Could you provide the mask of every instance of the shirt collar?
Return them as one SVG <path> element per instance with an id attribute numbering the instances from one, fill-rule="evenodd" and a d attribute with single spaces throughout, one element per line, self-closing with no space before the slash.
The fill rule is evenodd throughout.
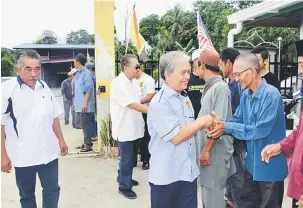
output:
<path id="1" fill-rule="evenodd" d="M 123 81 L 130 82 L 132 81 L 128 79 L 124 73 L 125 72 L 122 72 L 118 75 L 123 79 L 125 80 Z"/>
<path id="2" fill-rule="evenodd" d="M 22 80 L 18 74 L 17 79 L 17 81 L 21 89 L 22 84 L 25 84 Z M 41 87 L 44 88 L 44 85 L 40 79 L 36 80 L 39 82 L 35 83 L 37 84 L 35 85 L 40 84 Z"/>
<path id="3" fill-rule="evenodd" d="M 262 81 L 260 85 L 257 89 L 254 97 L 255 97 L 259 99 L 260 99 L 263 93 L 265 88 L 266 88 L 267 84 L 268 83 L 264 80 L 266 79 L 262 79 Z M 252 95 L 252 94 L 251 90 L 249 90 L 250 94 L 251 97 Z"/>
<path id="4" fill-rule="evenodd" d="M 170 87 L 164 82 L 163 83 L 162 88 L 168 96 L 168 97 L 172 97 L 170 96 L 181 94 L 179 93 L 177 92 Z M 181 93 L 182 96 L 187 97 L 187 93 L 184 91 L 181 92 Z"/>
<path id="5" fill-rule="evenodd" d="M 83 67 L 79 69 L 78 72 L 80 72 L 80 73 L 84 71 L 86 68 L 87 67 Z"/>
<path id="6" fill-rule="evenodd" d="M 207 79 L 205 80 L 206 84 L 207 85 L 208 85 L 213 82 L 217 80 L 221 80 L 220 79 L 222 80 L 222 78 L 219 74 L 218 76 L 216 76 L 212 78 Z"/>

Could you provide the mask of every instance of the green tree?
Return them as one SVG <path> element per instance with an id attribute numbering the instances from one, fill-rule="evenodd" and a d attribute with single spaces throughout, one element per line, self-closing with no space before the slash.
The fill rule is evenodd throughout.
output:
<path id="1" fill-rule="evenodd" d="M 180 32 L 182 32 L 183 28 L 183 25 L 185 21 L 184 11 L 183 13 L 182 8 L 179 4 L 176 4 L 173 9 L 168 11 L 163 17 L 163 20 L 165 24 L 167 29 L 170 31 L 171 37 L 175 40 L 177 40 L 177 37 Z"/>
<path id="2" fill-rule="evenodd" d="M 58 39 L 56 35 L 53 31 L 49 30 L 44 30 L 42 33 L 35 42 L 37 44 L 54 44 L 58 43 Z"/>
<path id="3" fill-rule="evenodd" d="M 159 32 L 157 29 L 160 25 L 161 27 L 161 22 L 159 16 L 154 14 L 153 14 L 146 17 L 141 20 L 139 26 L 139 30 L 144 39 L 145 39 L 152 48 L 156 47 L 157 44 L 159 40 Z"/>
<path id="4" fill-rule="evenodd" d="M 66 42 L 67 44 L 76 45 L 93 44 L 95 44 L 91 41 L 95 39 L 91 37 L 93 36 L 89 34 L 86 30 L 82 29 L 75 31 L 71 31 L 68 35 L 67 33 Z"/>
<path id="5" fill-rule="evenodd" d="M 194 45 L 193 44 L 193 40 L 192 38 L 184 48 L 178 41 L 175 42 L 178 48 L 178 50 L 179 50 L 186 53 L 186 54 L 191 55 L 194 50 L 196 49 Z"/>
<path id="6" fill-rule="evenodd" d="M 15 76 L 14 68 L 15 56 L 15 51 L 7 48 L 1 48 L 1 77 Z"/>

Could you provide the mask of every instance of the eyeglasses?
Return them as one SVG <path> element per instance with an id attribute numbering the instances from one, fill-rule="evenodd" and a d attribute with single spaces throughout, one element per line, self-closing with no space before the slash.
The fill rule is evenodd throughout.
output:
<path id="1" fill-rule="evenodd" d="M 253 68 L 250 68 L 252 67 L 248 68 L 244 70 L 241 72 L 237 72 L 233 73 L 234 78 L 238 78 L 241 74 Z"/>
<path id="2" fill-rule="evenodd" d="M 141 68 L 140 65 L 133 66 L 131 65 L 125 65 L 127 66 L 135 68 L 137 70 L 139 70 Z"/>

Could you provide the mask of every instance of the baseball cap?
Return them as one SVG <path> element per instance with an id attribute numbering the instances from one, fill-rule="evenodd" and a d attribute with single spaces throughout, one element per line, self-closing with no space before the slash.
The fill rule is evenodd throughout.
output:
<path id="1" fill-rule="evenodd" d="M 200 56 L 200 62 L 208 66 L 209 71 L 210 70 L 219 72 L 220 70 L 218 65 L 219 65 L 220 56 L 218 52 L 213 48 L 212 49 L 208 48 L 205 48 L 205 49 L 201 51 Z"/>
<path id="2" fill-rule="evenodd" d="M 72 68 L 70 72 L 68 72 L 68 76 L 70 76 L 74 75 L 77 71 L 76 67 L 75 69 L 74 67 L 73 70 Z"/>
<path id="3" fill-rule="evenodd" d="M 87 69 L 90 69 L 94 67 L 94 63 L 90 62 L 88 63 L 86 63 L 85 66 Z"/>
<path id="4" fill-rule="evenodd" d="M 202 50 L 199 49 L 195 50 L 192 54 L 192 61 L 199 58 L 200 56 L 201 51 Z"/>

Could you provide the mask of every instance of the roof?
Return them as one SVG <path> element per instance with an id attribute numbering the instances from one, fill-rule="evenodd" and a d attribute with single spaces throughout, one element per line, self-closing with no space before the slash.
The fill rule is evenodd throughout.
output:
<path id="1" fill-rule="evenodd" d="M 303 15 L 303 0 L 266 0 L 249 8 L 247 8 L 239 11 L 235 13 L 228 16 L 228 23 L 231 24 L 244 23 L 242 24 L 252 26 L 277 27 L 293 27 L 300 28 L 301 22 Z"/>
<path id="2" fill-rule="evenodd" d="M 93 49 L 96 47 L 93 45 L 78 45 L 60 44 L 39 44 L 29 43 L 26 43 L 18 45 L 12 48 L 17 49 Z"/>

